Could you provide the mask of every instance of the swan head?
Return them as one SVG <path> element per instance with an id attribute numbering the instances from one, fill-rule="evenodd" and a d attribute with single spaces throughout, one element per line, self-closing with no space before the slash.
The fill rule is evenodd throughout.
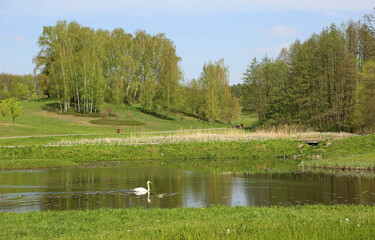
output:
<path id="1" fill-rule="evenodd" d="M 153 183 L 151 181 L 147 181 L 147 184 Z"/>

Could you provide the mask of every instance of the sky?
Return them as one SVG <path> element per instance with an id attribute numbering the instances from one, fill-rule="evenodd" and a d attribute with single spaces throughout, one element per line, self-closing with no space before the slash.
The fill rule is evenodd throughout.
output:
<path id="1" fill-rule="evenodd" d="M 373 13 L 375 5 L 374 0 L 232 0 L 0 0 L 0 73 L 20 74 L 20 75 L 33 73 L 34 66 L 32 60 L 37 54 L 39 50 L 37 40 L 43 30 L 43 26 L 54 26 L 58 20 L 75 21 L 81 25 L 97 29 L 112 30 L 116 28 L 122 28 L 129 33 L 134 33 L 138 28 L 152 34 L 163 33 L 174 42 L 178 55 L 182 59 L 180 65 L 186 81 L 199 77 L 204 64 L 210 61 L 215 62 L 222 57 L 230 73 L 229 78 L 230 84 L 242 83 L 242 75 L 254 57 L 260 59 L 265 56 L 275 58 L 283 47 L 287 47 L 297 39 L 304 41 L 314 33 L 318 33 L 326 27 L 333 23 L 339 25 L 351 19 L 356 21 L 361 19 L 364 14 Z"/>

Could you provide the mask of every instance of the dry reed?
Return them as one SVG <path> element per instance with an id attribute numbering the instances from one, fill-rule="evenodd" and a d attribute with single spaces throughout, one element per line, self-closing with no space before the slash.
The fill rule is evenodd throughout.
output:
<path id="1" fill-rule="evenodd" d="M 242 129 L 224 129 L 202 130 L 184 130 L 172 132 L 144 133 L 134 133 L 121 135 L 118 137 L 103 137 L 91 139 L 89 138 L 77 140 L 62 140 L 56 143 L 52 143 L 50 144 L 63 145 L 99 144 L 112 145 L 150 144 L 176 143 L 181 142 L 211 142 L 234 141 L 246 141 L 259 140 L 278 139 L 305 140 L 310 139 L 323 140 L 353 136 L 353 134 L 341 132 L 340 133 L 324 132 L 318 132 L 308 131 L 308 129 L 295 128 L 287 126 L 276 128 L 259 129 L 254 132 L 249 132 Z"/>

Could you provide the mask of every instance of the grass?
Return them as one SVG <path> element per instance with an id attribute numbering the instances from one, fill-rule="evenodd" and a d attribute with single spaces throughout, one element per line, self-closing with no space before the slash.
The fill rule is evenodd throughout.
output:
<path id="1" fill-rule="evenodd" d="M 354 135 L 347 133 L 331 133 L 307 132 L 299 132 L 290 128 L 282 128 L 277 130 L 263 129 L 256 130 L 255 132 L 245 131 L 243 129 L 223 128 L 209 128 L 204 130 L 200 129 L 181 129 L 173 131 L 143 132 L 138 131 L 135 126 L 132 131 L 125 132 L 124 134 L 112 134 L 114 133 L 102 134 L 98 133 L 94 134 L 90 134 L 72 135 L 66 134 L 62 136 L 38 136 L 27 138 L 12 138 L 0 139 L 0 145 L 6 146 L 49 145 L 68 145 L 91 144 L 124 144 L 147 143 L 166 143 L 189 142 L 232 141 L 250 141 L 257 140 L 280 139 L 287 139 L 297 141 L 300 139 L 316 139 L 326 141 L 333 139 L 348 137 Z"/>
<path id="2" fill-rule="evenodd" d="M 272 132 L 261 130 L 254 132 L 248 132 L 241 129 L 233 129 L 229 128 L 227 129 L 190 130 L 172 132 L 150 133 L 133 133 L 129 135 L 118 135 L 114 137 L 96 137 L 82 138 L 78 140 L 72 140 L 64 139 L 58 142 L 53 142 L 52 145 L 69 145 L 92 144 L 115 144 L 122 145 L 127 144 L 150 143 L 159 144 L 170 143 L 193 142 L 218 142 L 239 141 L 244 142 L 257 140 L 280 139 L 286 139 L 296 141 L 299 139 L 317 139 L 325 141 L 334 137 L 339 138 L 351 135 L 350 134 L 334 133 L 320 133 L 314 132 L 286 133 L 281 131 L 277 132 Z"/>
<path id="3" fill-rule="evenodd" d="M 0 137 L 21 136 L 34 136 L 43 135 L 66 134 L 107 133 L 116 133 L 118 125 L 109 126 L 92 124 L 89 122 L 94 119 L 92 115 L 83 116 L 67 114 L 60 114 L 46 110 L 46 105 L 55 103 L 54 99 L 42 99 L 35 101 L 25 101 L 21 102 L 22 110 L 22 114 L 13 122 L 9 115 L 6 118 L 0 117 Z M 211 128 L 224 127 L 224 124 L 216 123 L 211 124 L 189 117 L 180 118 L 176 116 L 176 120 L 166 120 L 158 118 L 140 111 L 137 105 L 129 106 L 118 106 L 118 110 L 115 113 L 119 120 L 130 121 L 135 121 L 145 123 L 145 125 L 135 126 L 121 126 L 121 132 L 132 132 L 137 131 L 141 132 L 154 131 L 162 131 L 184 129 Z M 106 105 L 101 106 L 104 109 Z"/>
<path id="4" fill-rule="evenodd" d="M 317 133 L 294 126 L 281 126 L 277 128 L 259 129 L 254 132 L 248 132 L 241 129 L 224 129 L 232 125 L 227 125 L 216 123 L 212 125 L 190 117 L 174 117 L 169 120 L 162 119 L 142 112 L 138 106 L 119 106 L 115 113 L 117 120 L 116 125 L 98 125 L 89 123 L 99 114 L 84 115 L 58 114 L 47 110 L 54 107 L 55 101 L 48 99 L 43 99 L 36 101 L 22 101 L 23 113 L 13 123 L 9 117 L 0 119 L 0 137 L 24 136 L 27 138 L 8 138 L 0 139 L 0 146 L 26 146 L 22 149 L 0 149 L 0 169 L 17 168 L 61 166 L 77 165 L 96 162 L 111 162 L 115 161 L 128 162 L 132 161 L 140 164 L 163 165 L 167 161 L 169 165 L 177 165 L 185 168 L 190 163 L 185 159 L 193 159 L 194 166 L 201 166 L 197 160 L 202 159 L 213 161 L 211 165 L 204 161 L 205 166 L 210 166 L 216 169 L 242 171 L 281 167 L 285 170 L 284 159 L 293 162 L 291 169 L 295 169 L 295 163 L 304 168 L 373 169 L 375 165 L 375 135 L 360 136 L 344 133 Z M 312 148 L 306 144 L 301 145 L 298 139 L 317 139 L 322 141 L 318 148 Z M 253 125 L 257 117 L 249 115 L 242 115 L 239 120 L 246 126 Z M 42 148 L 42 145 L 55 145 L 70 146 L 63 148 Z M 120 126 L 121 123 L 145 123 L 145 125 L 129 126 Z M 244 161 L 247 157 L 255 166 L 248 166 L 249 162 Z M 117 129 L 121 129 L 121 134 L 116 134 Z M 145 144 L 147 146 L 126 146 Z M 9 159 L 19 162 L 10 163 Z M 96 119 L 102 123 L 103 119 Z M 196 130 L 203 128 L 209 130 Z M 172 163 L 174 158 L 176 163 Z"/>
<path id="5" fill-rule="evenodd" d="M 93 124 L 104 125 L 109 125 L 126 126 L 133 126 L 144 125 L 146 124 L 138 121 L 121 120 L 113 119 L 97 119 L 95 120 L 88 121 Z"/>
<path id="6" fill-rule="evenodd" d="M 83 145 L 59 147 L 53 147 L 31 146 L 20 148 L 0 148 L 0 169 L 10 169 L 15 160 L 17 164 L 17 168 L 27 168 L 36 158 L 40 163 L 47 162 L 39 167 L 46 167 L 52 158 L 55 162 L 55 167 L 58 167 L 60 159 L 65 167 L 68 161 L 75 165 L 83 165 L 102 162 L 109 163 L 115 162 L 129 165 L 160 166 L 221 171 L 247 172 L 263 170 L 296 170 L 299 160 L 292 157 L 296 154 L 300 154 L 299 143 L 295 141 L 276 139 L 275 140 L 238 142 L 198 142 L 162 144 L 118 145 L 112 145 L 98 144 L 93 146 L 89 145 Z M 22 162 L 26 166 L 22 167 Z"/>
<path id="7" fill-rule="evenodd" d="M 306 205 L 307 206 L 273 207 L 228 207 L 218 206 L 207 208 L 157 209 L 144 209 L 140 208 L 128 209 L 102 209 L 86 211 L 58 211 L 17 213 L 5 212 L 0 214 L 0 239 L 373 239 L 375 235 L 375 208 L 368 206 L 350 206 L 340 205 L 336 206 Z"/>
<path id="8" fill-rule="evenodd" d="M 358 136 L 348 137 L 350 138 L 337 139 L 331 142 L 330 142 L 329 146 L 323 146 L 314 150 L 312 153 L 312 156 L 319 156 L 315 159 L 309 159 L 302 161 L 299 165 L 303 168 L 323 168 L 351 170 L 355 169 L 358 170 L 371 170 L 375 169 L 375 134 L 370 135 Z"/>
<path id="9" fill-rule="evenodd" d="M 375 167 L 375 135 L 358 136 L 342 133 L 318 133 L 287 126 L 277 128 L 261 129 L 251 133 L 236 129 L 213 129 L 231 126 L 218 123 L 210 124 L 188 117 L 173 117 L 169 120 L 141 112 L 137 106 L 120 106 L 115 115 L 121 121 L 146 123 L 138 126 L 121 126 L 121 134 L 115 134 L 119 123 L 111 126 L 90 124 L 91 119 L 99 116 L 95 114 L 86 116 L 54 113 L 44 110 L 49 106 L 53 106 L 53 100 L 43 99 L 38 101 L 22 102 L 23 114 L 13 123 L 9 117 L 0 119 L 0 137 L 23 136 L 35 136 L 26 138 L 0 139 L 0 146 L 14 145 L 25 147 L 7 148 L 0 148 L 0 169 L 25 169 L 82 166 L 100 164 L 121 164 L 129 166 L 161 166 L 195 170 L 239 172 L 263 172 L 298 171 L 298 167 L 309 168 L 360 168 L 367 169 Z M 39 212 L 18 213 L 6 212 L 0 213 L 0 239 L 195 239 L 371 239 L 375 238 L 375 208 L 368 206 L 307 206 L 283 207 L 228 207 L 216 206 L 207 208 L 155 209 L 103 209 L 83 211 Z M 298 139 L 318 139 L 323 142 L 316 148 L 300 143 Z M 240 123 L 250 127 L 256 120 L 256 116 L 240 116 Z M 63 134 L 65 136 L 41 136 Z M 210 130 L 195 130 L 203 128 Z M 177 132 L 164 132 L 182 130 Z"/>
<path id="10" fill-rule="evenodd" d="M 375 153 L 368 153 L 362 154 L 352 155 L 348 157 L 338 157 L 332 158 L 302 161 L 299 165 L 304 168 L 325 168 L 332 169 L 355 170 L 375 170 Z"/>

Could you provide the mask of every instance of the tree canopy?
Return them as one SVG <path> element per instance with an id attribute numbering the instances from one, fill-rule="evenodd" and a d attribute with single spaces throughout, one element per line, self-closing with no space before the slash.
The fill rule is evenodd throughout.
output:
<path id="1" fill-rule="evenodd" d="M 260 61 L 254 58 L 248 66 L 243 76 L 243 87 L 241 96 L 245 111 L 258 113 L 260 124 L 278 125 L 291 124 L 310 126 L 320 130 L 331 131 L 361 131 L 368 127 L 374 129 L 375 123 L 374 113 L 375 105 L 374 65 L 375 55 L 375 33 L 373 24 L 375 19 L 373 15 L 366 15 L 367 21 L 360 23 L 351 21 L 339 27 L 333 24 L 323 29 L 320 34 L 314 34 L 304 42 L 297 40 L 290 47 L 283 49 L 279 56 L 274 60 L 265 57 Z"/>

